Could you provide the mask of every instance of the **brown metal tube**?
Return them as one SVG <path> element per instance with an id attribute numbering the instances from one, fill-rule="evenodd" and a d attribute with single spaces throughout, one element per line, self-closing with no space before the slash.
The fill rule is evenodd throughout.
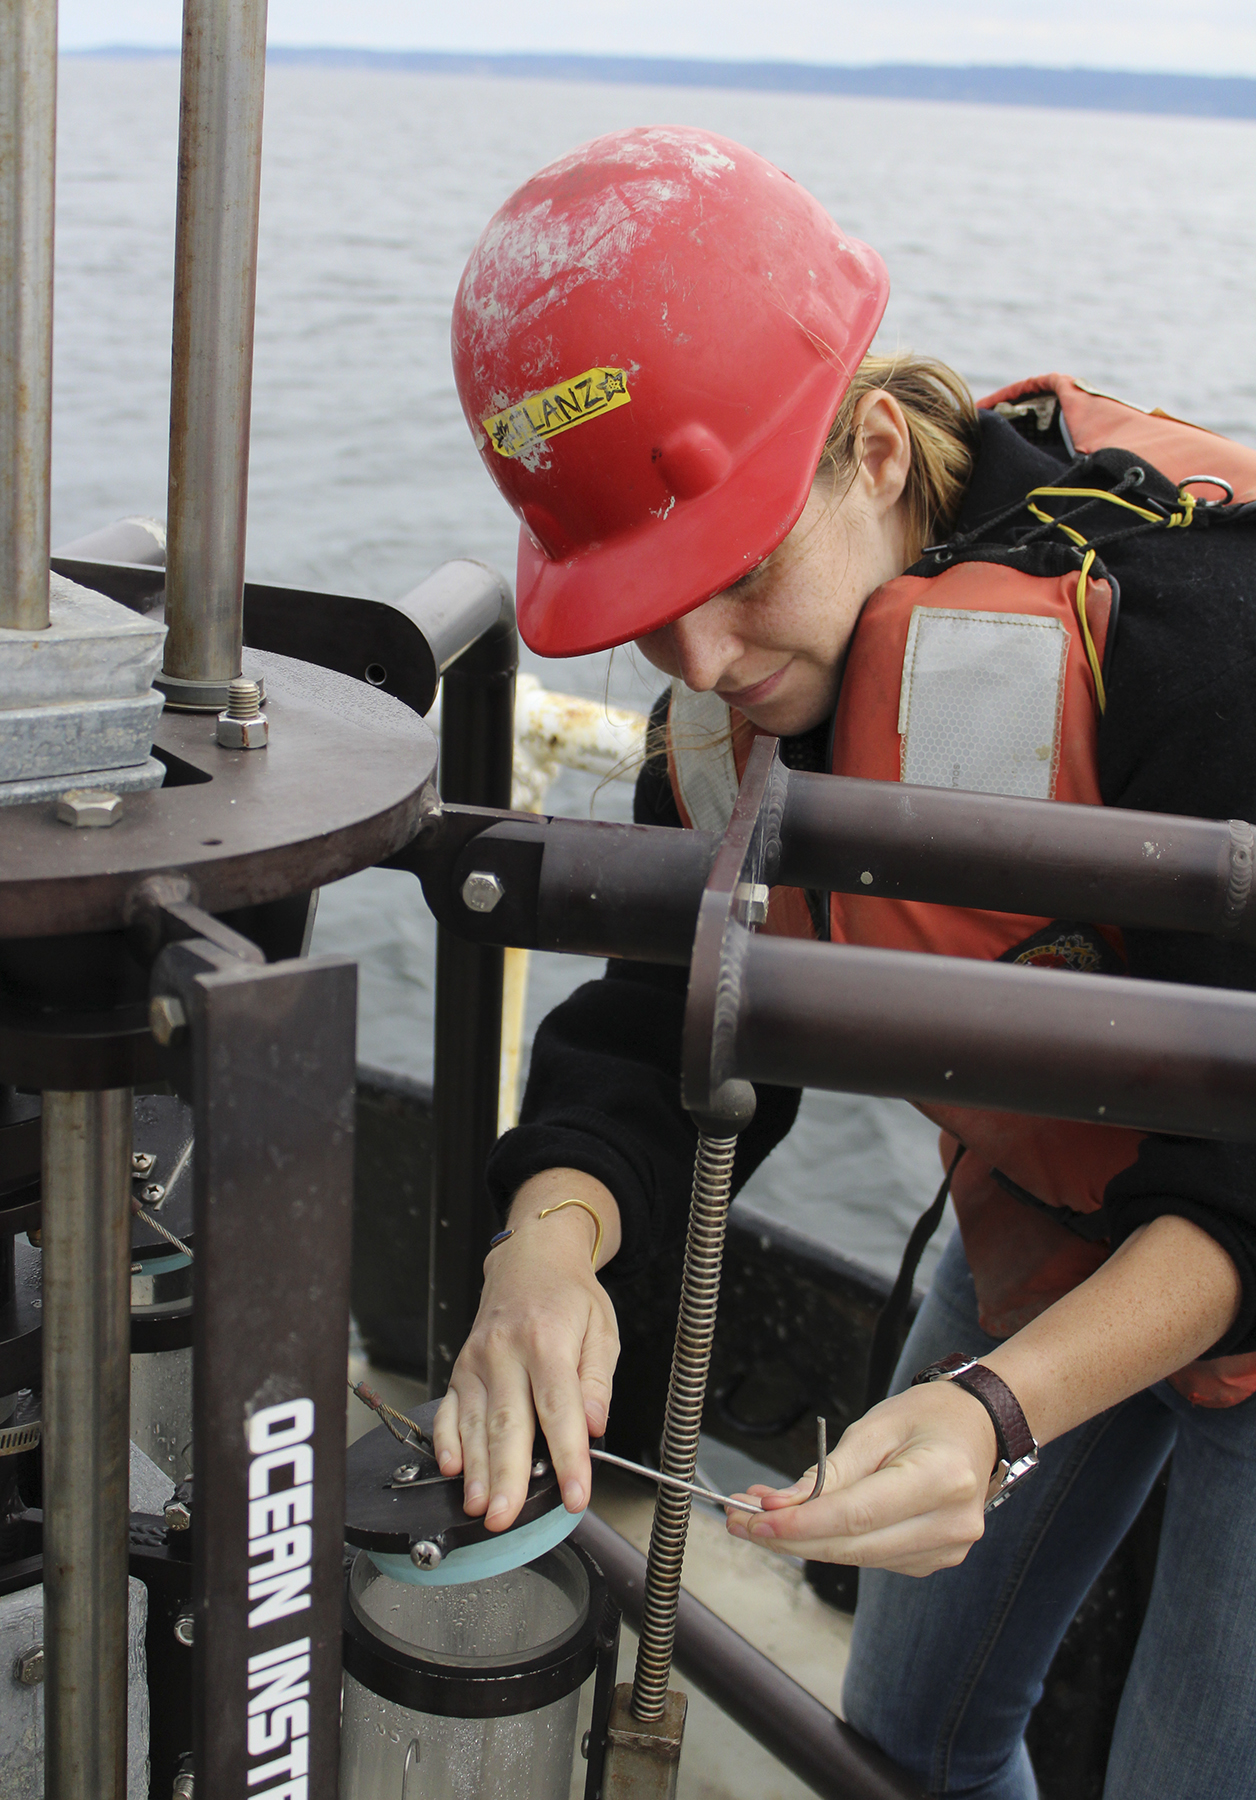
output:
<path id="1" fill-rule="evenodd" d="M 1256 905 L 1252 905 L 1253 835 L 1250 825 L 1109 808 L 952 791 L 862 779 L 790 773 L 782 823 L 780 864 L 775 879 L 784 884 L 1057 918 L 1117 923 L 1132 927 L 1226 933 L 1256 943 Z"/>
<path id="2" fill-rule="evenodd" d="M 126 1800 L 130 1311 L 131 1090 L 117 1089 L 91 1092 L 45 1092 L 43 1099 L 43 1362 L 44 1582 L 46 1679 L 45 1792 L 59 1800 Z"/>
<path id="3" fill-rule="evenodd" d="M 675 1662 L 680 1672 L 784 1765 L 826 1800 L 923 1800 L 923 1789 L 749 1642 L 687 1592 L 680 1590 L 675 1641 Z M 612 1595 L 634 1629 L 641 1620 L 646 1558 L 590 1510 L 577 1528 L 576 1539 L 602 1568 Z"/>
<path id="4" fill-rule="evenodd" d="M 240 673 L 247 492 L 267 0 L 185 0 L 183 39 L 169 472 L 165 674 L 186 683 L 224 685 Z M 218 707 L 214 696 L 178 696 L 191 704 Z"/>
<path id="5" fill-rule="evenodd" d="M 1245 992 L 1028 968 L 959 958 L 781 940 L 742 938 L 740 997 L 718 1029 L 713 1080 L 729 1076 L 1003 1110 L 1242 1141 L 1256 1138 L 1256 997 Z"/>
<path id="6" fill-rule="evenodd" d="M 0 477 L 0 628 L 41 631 L 49 626 L 49 539 L 57 11 L 54 0 L 2 0 L 0 7 L 0 441 L 4 459 Z"/>

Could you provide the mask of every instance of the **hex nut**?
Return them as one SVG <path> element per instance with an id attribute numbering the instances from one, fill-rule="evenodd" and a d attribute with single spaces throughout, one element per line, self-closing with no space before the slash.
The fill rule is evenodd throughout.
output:
<path id="1" fill-rule="evenodd" d="M 114 825 L 122 814 L 122 801 L 119 795 L 109 790 L 80 788 L 67 790 L 57 800 L 57 816 L 59 820 L 73 827 L 102 828 Z"/>
<path id="2" fill-rule="evenodd" d="M 461 891 L 462 898 L 468 909 L 484 914 L 491 913 L 504 897 L 504 887 L 496 874 L 477 870 L 470 873 L 464 881 Z"/>
<path id="3" fill-rule="evenodd" d="M 251 719 L 234 718 L 228 711 L 218 715 L 216 735 L 218 744 L 223 747 L 235 750 L 248 750 L 266 747 L 268 742 L 268 720 L 265 714 L 259 713 Z"/>
<path id="4" fill-rule="evenodd" d="M 190 1508 L 184 1501 L 173 1499 L 166 1503 L 163 1514 L 165 1527 L 168 1532 L 176 1532 L 190 1530 L 192 1521 Z"/>
<path id="5" fill-rule="evenodd" d="M 149 1009 L 149 1023 L 152 1034 L 159 1044 L 168 1047 L 178 1041 L 187 1028 L 187 1016 L 181 1001 L 174 995 L 157 995 L 151 999 Z"/>
<path id="6" fill-rule="evenodd" d="M 20 1684 L 30 1687 L 43 1683 L 45 1676 L 44 1648 L 42 1644 L 36 1644 L 19 1655 L 14 1666 L 14 1677 Z"/>
<path id="7" fill-rule="evenodd" d="M 185 1647 L 191 1647 L 193 1643 L 194 1631 L 194 1619 L 191 1612 L 182 1612 L 175 1618 L 173 1632 L 176 1642 Z"/>

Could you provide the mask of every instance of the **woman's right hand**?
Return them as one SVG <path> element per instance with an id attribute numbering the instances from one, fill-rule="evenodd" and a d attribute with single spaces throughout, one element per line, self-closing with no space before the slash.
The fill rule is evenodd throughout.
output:
<path id="1" fill-rule="evenodd" d="M 512 1524 L 527 1494 L 537 1422 L 544 1435 L 567 1509 L 576 1513 L 587 1506 L 592 1488 L 588 1441 L 605 1430 L 619 1341 L 613 1307 L 590 1262 L 596 1227 L 586 1211 L 573 1206 L 538 1220 L 537 1213 L 565 1198 L 586 1199 L 604 1221 L 603 1264 L 619 1246 L 619 1220 L 613 1196 L 594 1178 L 574 1171 L 548 1171 L 521 1187 L 509 1217 L 514 1234 L 489 1253 L 477 1319 L 456 1363 L 433 1430 L 437 1457 L 444 1475 L 463 1474 L 465 1511 L 484 1518 L 489 1530 L 502 1530 Z"/>

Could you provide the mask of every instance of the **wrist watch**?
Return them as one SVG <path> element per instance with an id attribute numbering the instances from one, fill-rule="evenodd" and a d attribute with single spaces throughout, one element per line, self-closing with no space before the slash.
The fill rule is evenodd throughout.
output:
<path id="1" fill-rule="evenodd" d="M 998 1455 L 984 1509 L 987 1514 L 1004 1503 L 1013 1489 L 1038 1466 L 1039 1449 L 1016 1397 L 998 1375 L 975 1358 L 955 1353 L 922 1369 L 912 1378 L 912 1386 L 940 1380 L 953 1381 L 976 1398 L 985 1408 L 994 1425 Z"/>

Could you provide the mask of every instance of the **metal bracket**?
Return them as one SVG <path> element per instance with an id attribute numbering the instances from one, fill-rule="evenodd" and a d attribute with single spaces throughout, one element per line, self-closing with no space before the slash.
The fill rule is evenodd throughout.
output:
<path id="1" fill-rule="evenodd" d="M 356 1013 L 356 965 L 332 956 L 259 965 L 201 937 L 169 944 L 153 967 L 153 992 L 177 996 L 186 1014 L 195 1127 L 195 1352 L 194 1752 L 198 1783 L 219 1800 L 245 1800 L 260 1782 L 308 1780 L 308 1800 L 336 1800 L 341 1666 L 340 1630 Z M 249 1709 L 288 1680 L 309 1684 L 309 1736 L 286 1739 L 281 1751 L 248 1754 Z M 195 909 L 179 907 L 176 920 L 187 926 Z"/>

